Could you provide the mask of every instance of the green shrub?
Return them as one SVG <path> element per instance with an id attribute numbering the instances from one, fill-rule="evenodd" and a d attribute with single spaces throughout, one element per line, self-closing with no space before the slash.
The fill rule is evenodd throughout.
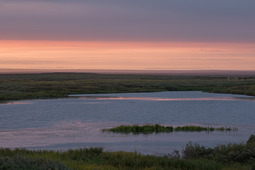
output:
<path id="1" fill-rule="evenodd" d="M 254 162 L 255 158 L 255 145 L 253 139 L 254 141 L 254 135 L 251 135 L 251 136 L 247 142 L 247 144 L 237 144 L 219 145 L 213 148 L 207 148 L 198 144 L 188 143 L 182 152 L 183 156 L 183 158 L 188 159 L 197 159 L 204 158 L 212 160 L 215 160 L 224 163 L 249 163 Z"/>
<path id="2" fill-rule="evenodd" d="M 255 135 L 251 135 L 248 140 L 247 143 L 248 144 L 250 145 L 255 144 Z"/>
<path id="3" fill-rule="evenodd" d="M 182 152 L 183 158 L 188 159 L 195 159 L 206 158 L 210 158 L 212 155 L 214 151 L 213 149 L 204 147 L 205 146 L 200 146 L 200 145 L 195 143 L 194 145 L 192 142 L 189 142 L 186 146 L 184 150 Z"/>
<path id="4" fill-rule="evenodd" d="M 67 156 L 68 157 L 73 160 L 92 161 L 91 160 L 97 159 L 103 152 L 103 148 L 83 148 L 85 149 L 74 150 L 70 150 L 65 153 Z"/>

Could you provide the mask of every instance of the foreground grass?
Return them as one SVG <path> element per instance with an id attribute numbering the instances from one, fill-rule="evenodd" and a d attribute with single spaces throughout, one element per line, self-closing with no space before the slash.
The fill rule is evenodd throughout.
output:
<path id="1" fill-rule="evenodd" d="M 164 126 L 157 124 L 153 125 L 123 125 L 115 127 L 108 129 L 102 129 L 103 132 L 125 133 L 141 134 L 158 133 L 170 133 L 175 131 L 176 132 L 182 131 L 187 132 L 200 132 L 204 131 L 208 132 L 217 131 L 237 131 L 237 128 L 233 128 L 227 127 L 228 128 L 220 127 L 216 128 L 212 127 L 192 126 L 179 126 L 175 127 L 171 126 Z"/>
<path id="2" fill-rule="evenodd" d="M 91 148 L 89 149 L 71 150 L 64 152 L 40 151 L 34 151 L 22 150 L 18 149 L 11 151 L 7 149 L 1 149 L 0 154 L 4 155 L 5 159 L 11 160 L 8 164 L 9 167 L 14 167 L 17 169 L 22 169 L 22 166 L 17 167 L 17 162 L 23 162 L 25 166 L 29 162 L 42 162 L 46 163 L 50 160 L 55 167 L 49 166 L 45 168 L 58 169 L 122 169 L 192 169 L 203 169 L 204 166 L 207 169 L 218 169 L 222 167 L 222 164 L 214 161 L 208 160 L 191 160 L 185 159 L 169 158 L 168 156 L 160 157 L 159 156 L 143 155 L 137 153 L 119 152 L 105 152 L 100 148 Z M 0 162 L 0 169 L 4 169 L 4 164 Z M 18 154 L 20 158 L 18 161 L 16 158 Z M 36 169 L 35 165 L 31 164 L 34 169 Z M 25 167 L 29 170 L 29 165 Z"/>
<path id="3" fill-rule="evenodd" d="M 183 169 L 188 170 L 198 170 L 237 169 L 255 169 L 255 135 L 252 135 L 245 144 L 235 144 L 221 145 L 214 148 L 206 148 L 197 144 L 190 143 L 182 150 L 182 155 L 177 151 L 165 156 L 144 155 L 134 152 L 104 152 L 102 148 L 96 148 L 72 150 L 63 152 L 51 151 L 33 151 L 22 149 L 17 149 L 13 150 L 0 148 L 0 169 L 18 169 L 22 170 L 33 169 L 45 170 L 52 169 L 65 170 L 72 169 L 76 170 L 89 169 L 93 170 L 96 169 L 108 170 L 127 169 L 146 169 L 150 170 L 159 169 L 172 169 L 179 170 Z"/>
<path id="4" fill-rule="evenodd" d="M 129 75 L 97 74 L 53 73 L 51 74 L 0 74 L 0 101 L 7 100 L 29 99 L 44 98 L 49 98 L 66 97 L 70 94 L 84 94 L 107 93 L 134 92 L 147 92 L 170 91 L 200 91 L 222 93 L 244 94 L 247 95 L 255 96 L 255 77 L 247 77 L 240 79 L 236 76 L 231 77 L 229 81 L 226 76 L 220 76 L 216 77 L 210 76 L 182 76 L 150 75 Z"/>

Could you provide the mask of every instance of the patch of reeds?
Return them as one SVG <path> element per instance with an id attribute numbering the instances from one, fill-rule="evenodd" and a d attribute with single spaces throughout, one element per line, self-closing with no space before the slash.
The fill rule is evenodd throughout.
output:
<path id="1" fill-rule="evenodd" d="M 179 126 L 175 127 L 171 126 L 164 126 L 157 124 L 153 125 L 149 125 L 148 124 L 144 125 L 123 125 L 115 127 L 108 129 L 102 129 L 103 132 L 125 133 L 127 134 L 131 133 L 136 134 L 142 134 L 161 133 L 170 133 L 175 131 L 176 132 L 199 132 L 206 131 L 204 132 L 220 131 L 224 132 L 225 131 L 235 131 L 239 130 L 237 128 L 223 127 L 216 127 L 218 128 L 211 127 L 193 126 Z"/>
<path id="2" fill-rule="evenodd" d="M 168 132 L 166 133 L 173 132 L 174 128 L 171 126 L 162 126 L 158 124 L 154 124 L 156 125 L 141 125 L 143 126 L 138 125 L 126 126 L 128 125 L 123 125 L 108 129 L 104 129 L 102 130 L 103 132 L 110 131 L 108 132 L 123 133 L 145 133 L 143 134 L 151 133 Z"/>

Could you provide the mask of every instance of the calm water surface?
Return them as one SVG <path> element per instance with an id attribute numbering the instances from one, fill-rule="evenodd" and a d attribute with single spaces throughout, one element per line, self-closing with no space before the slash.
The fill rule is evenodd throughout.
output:
<path id="1" fill-rule="evenodd" d="M 30 149 L 42 149 L 63 150 L 87 147 L 102 147 L 106 150 L 111 151 L 137 151 L 146 154 L 165 154 L 169 153 L 174 149 L 182 149 L 189 141 L 194 142 L 207 146 L 214 146 L 218 144 L 225 144 L 231 142 L 244 142 L 248 139 L 250 135 L 255 133 L 255 97 L 240 95 L 218 94 L 198 92 L 158 92 L 156 93 L 100 94 L 92 95 L 74 95 L 69 98 L 44 100 L 31 100 L 17 101 L 0 104 L 0 147 L 24 147 Z M 177 132 L 165 134 L 133 135 L 106 133 L 101 132 L 101 128 L 109 128 L 124 124 L 144 124 L 146 123 L 178 126 L 181 125 L 195 125 L 219 127 L 223 126 L 228 127 L 238 128 L 238 132 Z"/>

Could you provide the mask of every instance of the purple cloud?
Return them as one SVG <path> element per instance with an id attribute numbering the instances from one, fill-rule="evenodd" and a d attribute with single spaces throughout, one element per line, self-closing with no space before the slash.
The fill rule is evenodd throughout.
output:
<path id="1" fill-rule="evenodd" d="M 255 5 L 255 1 L 251 0 L 216 0 L 212 1 L 196 0 L 191 1 L 179 0 L 162 0 L 158 1 L 154 0 L 130 0 L 126 1 L 112 0 L 5 0 L 0 0 L 0 39 L 12 39 L 49 40 L 88 40 L 111 41 L 195 41 L 228 42 L 255 42 L 255 11 L 253 8 Z"/>

